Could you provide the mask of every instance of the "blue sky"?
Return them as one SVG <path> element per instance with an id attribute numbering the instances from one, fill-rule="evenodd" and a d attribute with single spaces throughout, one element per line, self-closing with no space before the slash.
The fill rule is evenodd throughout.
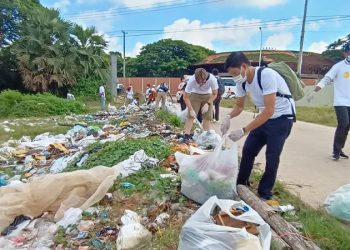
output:
<path id="1" fill-rule="evenodd" d="M 126 54 L 131 57 L 138 54 L 142 46 L 164 38 L 180 39 L 193 44 L 201 45 L 219 52 L 238 50 L 247 50 L 260 49 L 260 26 L 262 31 L 262 42 L 264 48 L 298 50 L 301 30 L 301 25 L 304 7 L 304 0 L 190 0 L 81 0 L 41 0 L 43 6 L 60 9 L 61 17 L 84 26 L 95 26 L 99 33 L 103 34 L 109 42 L 109 50 L 116 51 L 122 51 L 123 45 L 122 30 L 126 30 Z M 347 10 L 349 0 L 309 0 L 304 46 L 304 51 L 322 52 L 329 43 L 350 33 L 350 16 Z"/>

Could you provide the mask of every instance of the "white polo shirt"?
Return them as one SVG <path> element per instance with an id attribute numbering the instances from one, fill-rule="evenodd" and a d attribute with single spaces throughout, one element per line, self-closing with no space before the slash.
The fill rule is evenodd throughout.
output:
<path id="1" fill-rule="evenodd" d="M 241 84 L 236 84 L 236 97 L 242 97 L 246 96 L 246 92 L 250 93 L 252 101 L 258 109 L 259 113 L 263 112 L 265 108 L 264 101 L 264 96 L 267 95 L 278 92 L 282 94 L 286 94 L 291 95 L 290 91 L 287 84 L 281 75 L 275 71 L 269 68 L 265 68 L 261 73 L 261 84 L 263 91 L 259 86 L 257 78 L 257 74 L 259 67 L 255 67 L 255 74 L 252 83 L 246 82 L 245 87 L 246 91 L 245 92 Z M 276 96 L 275 109 L 274 113 L 270 119 L 278 118 L 283 115 L 293 115 L 292 106 L 293 106 L 295 112 L 295 103 L 293 99 L 288 99 L 284 97 L 280 97 Z"/>
<path id="2" fill-rule="evenodd" d="M 209 74 L 209 77 L 205 84 L 201 85 L 198 84 L 196 80 L 194 75 L 191 76 L 188 81 L 186 86 L 185 91 L 187 93 L 206 94 L 211 94 L 213 90 L 218 90 L 218 86 L 217 79 L 211 74 Z"/>
<path id="3" fill-rule="evenodd" d="M 334 106 L 345 106 L 350 107 L 350 64 L 346 60 L 342 60 L 336 64 L 329 70 L 325 76 L 325 77 L 329 77 L 330 80 L 333 81 L 334 87 Z"/>

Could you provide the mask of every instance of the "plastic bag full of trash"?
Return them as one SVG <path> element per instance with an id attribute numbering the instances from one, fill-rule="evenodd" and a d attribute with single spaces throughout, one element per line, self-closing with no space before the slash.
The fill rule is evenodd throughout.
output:
<path id="1" fill-rule="evenodd" d="M 210 147 L 215 148 L 221 141 L 221 136 L 218 134 L 213 130 L 205 131 L 201 133 L 197 130 L 196 130 L 193 137 L 194 141 L 201 147 L 208 148 Z"/>

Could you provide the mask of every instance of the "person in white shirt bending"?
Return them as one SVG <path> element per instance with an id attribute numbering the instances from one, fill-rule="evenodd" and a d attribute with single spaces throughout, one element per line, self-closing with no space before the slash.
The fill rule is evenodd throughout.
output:
<path id="1" fill-rule="evenodd" d="M 244 127 L 232 131 L 228 136 L 232 141 L 236 142 L 248 134 L 242 150 L 242 154 L 237 181 L 237 184 L 245 185 L 249 185 L 249 178 L 254 164 L 255 158 L 266 144 L 266 163 L 265 170 L 258 187 L 258 194 L 262 199 L 267 200 L 272 199 L 272 190 L 275 183 L 281 155 L 286 140 L 291 132 L 292 127 L 295 116 L 295 103 L 291 95 L 288 85 L 281 75 L 272 69 L 265 67 L 253 67 L 244 53 L 240 52 L 233 52 L 227 58 L 225 64 L 225 68 L 232 77 L 236 85 L 236 100 L 235 105 L 231 112 L 226 117 L 221 125 L 221 131 L 223 135 L 227 133 L 230 127 L 230 119 L 234 118 L 240 115 L 244 109 L 245 100 L 249 92 L 252 101 L 259 110 L 259 115 Z"/>
<path id="2" fill-rule="evenodd" d="M 194 75 L 190 77 L 187 84 L 185 89 L 184 100 L 188 109 L 188 115 L 185 126 L 185 133 L 183 143 L 188 143 L 191 138 L 191 131 L 194 121 L 198 114 L 200 110 L 203 118 L 203 128 L 205 131 L 209 131 L 210 121 L 213 117 L 213 101 L 216 99 L 218 91 L 218 85 L 217 80 L 213 75 L 209 73 L 203 68 L 197 68 Z"/>
<path id="3" fill-rule="evenodd" d="M 332 83 L 333 81 L 334 87 L 334 106 L 338 122 L 334 137 L 332 159 L 337 162 L 340 158 L 347 159 L 350 157 L 343 152 L 350 126 L 350 42 L 344 46 L 344 53 L 345 59 L 341 61 L 336 64 L 330 69 L 322 80 L 318 83 L 313 92 L 310 93 L 307 97 L 307 101 L 310 102 L 312 101 L 316 93 L 321 90 L 324 86 Z"/>

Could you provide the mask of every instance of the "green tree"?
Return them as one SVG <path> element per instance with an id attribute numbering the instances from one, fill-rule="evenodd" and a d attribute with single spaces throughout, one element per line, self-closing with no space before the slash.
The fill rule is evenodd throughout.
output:
<path id="1" fill-rule="evenodd" d="M 128 76 L 148 76 L 152 77 L 169 76 L 177 77 L 182 75 L 187 72 L 188 66 L 205 58 L 209 55 L 216 52 L 203 47 L 190 44 L 179 40 L 164 39 L 157 42 L 147 45 L 143 47 L 139 56 L 135 60 L 131 59 L 128 60 L 128 67 L 132 68 L 128 72 Z"/>
<path id="2" fill-rule="evenodd" d="M 322 55 L 335 61 L 340 61 L 343 59 L 344 59 L 343 51 L 342 50 L 346 44 L 350 43 L 350 34 L 349 34 L 344 38 L 338 39 L 329 45 L 328 44 L 327 50 L 322 53 Z"/>

